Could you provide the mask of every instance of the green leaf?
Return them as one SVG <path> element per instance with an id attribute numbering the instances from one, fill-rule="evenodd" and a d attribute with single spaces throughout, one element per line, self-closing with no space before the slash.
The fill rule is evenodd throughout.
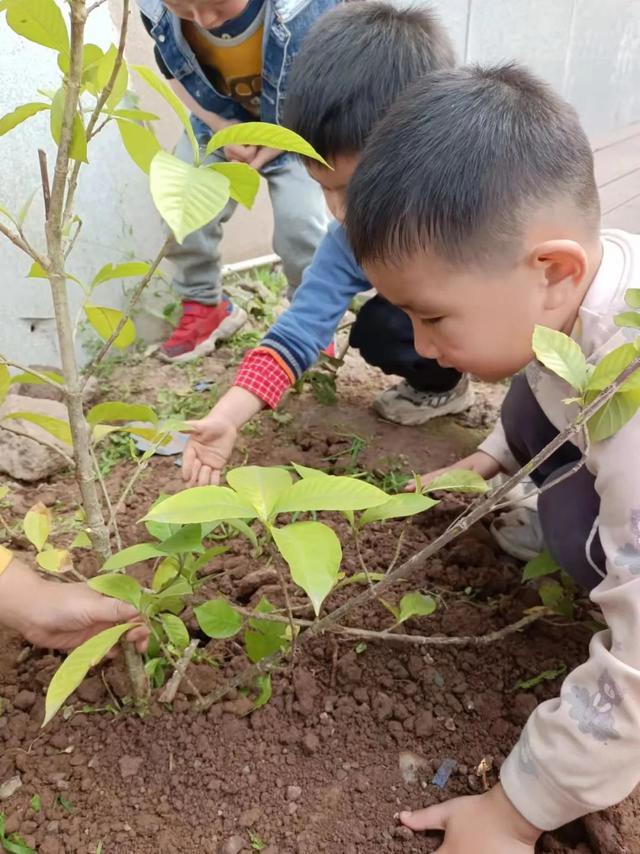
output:
<path id="1" fill-rule="evenodd" d="M 163 560 L 159 565 L 154 574 L 151 586 L 153 591 L 157 592 L 161 590 L 173 579 L 179 574 L 179 562 L 174 558 L 170 557 Z"/>
<path id="2" fill-rule="evenodd" d="M 33 42 L 63 53 L 69 53 L 69 39 L 65 22 L 62 13 L 55 0 L 21 0 L 21 2 L 9 6 L 7 13 L 7 24 L 18 34 Z"/>
<path id="3" fill-rule="evenodd" d="M 131 277 L 143 276 L 147 274 L 150 268 L 150 264 L 146 262 L 127 262 L 118 264 L 108 263 L 101 268 L 92 281 L 92 288 L 102 283 L 116 279 Z"/>
<path id="4" fill-rule="evenodd" d="M 174 554 L 188 552 L 202 551 L 202 545 L 203 533 L 201 524 L 191 524 L 183 527 L 177 532 L 162 542 L 159 547 L 165 554 Z"/>
<path id="5" fill-rule="evenodd" d="M 258 689 L 258 694 L 253 704 L 251 711 L 254 711 L 266 705 L 272 697 L 272 683 L 271 674 L 266 673 L 261 675 L 256 678 L 256 686 Z M 253 841 L 251 846 L 260 850 L 265 847 L 264 844 L 260 844 L 260 848 L 257 848 L 258 843 Z"/>
<path id="6" fill-rule="evenodd" d="M 103 50 L 96 45 L 88 43 L 83 46 L 82 69 L 82 76 L 81 80 L 82 86 L 94 95 L 98 94 L 95 85 L 95 76 L 96 70 L 99 64 L 103 59 L 104 55 Z M 70 68 L 70 55 L 62 53 L 58 55 L 58 66 L 64 75 L 68 75 Z"/>
<path id="7" fill-rule="evenodd" d="M 39 102 L 32 102 L 20 106 L 10 113 L 3 116 L 0 120 L 0 136 L 4 135 L 29 118 L 42 111 L 50 109 L 50 104 Z"/>
<path id="8" fill-rule="evenodd" d="M 50 509 L 41 502 L 37 502 L 26 514 L 23 521 L 23 527 L 25 535 L 31 544 L 40 552 L 43 548 L 52 530 L 52 519 Z"/>
<path id="9" fill-rule="evenodd" d="M 423 491 L 450 491 L 464 493 L 485 493 L 489 490 L 489 486 L 483 478 L 475 472 L 463 469 L 456 469 L 447 472 L 430 481 L 422 487 Z"/>
<path id="10" fill-rule="evenodd" d="M 313 521 L 292 523 L 282 528 L 270 528 L 270 532 L 278 549 L 289 566 L 293 581 L 305 591 L 311 600 L 315 613 L 319 614 L 323 601 L 337 583 L 342 555 L 342 549 L 338 538 L 333 530 L 322 523 Z"/>
<path id="11" fill-rule="evenodd" d="M 527 691 L 547 681 L 553 681 L 566 672 L 567 667 L 563 664 L 562 666 L 556 669 L 545 670 L 533 677 L 527 680 L 519 680 L 514 687 L 514 690 Z"/>
<path id="12" fill-rule="evenodd" d="M 199 626 L 208 637 L 219 639 L 234 637 L 240 630 L 242 623 L 242 618 L 225 599 L 212 599 L 195 608 L 194 612 Z"/>
<path id="13" fill-rule="evenodd" d="M 5 499 L 9 492 L 9 487 L 7 486 L 0 486 L 0 502 Z"/>
<path id="14" fill-rule="evenodd" d="M 104 341 L 108 340 L 119 324 L 124 315 L 121 311 L 112 308 L 96 306 L 88 303 L 84 305 L 84 311 L 91 326 Z M 131 319 L 127 318 L 126 322 L 112 345 L 120 349 L 124 349 L 129 346 L 135 341 L 136 331 L 134 324 Z"/>
<path id="15" fill-rule="evenodd" d="M 72 442 L 71 432 L 67 422 L 52 417 L 30 412 L 13 412 L 4 416 L 4 420 L 17 419 L 29 421 L 36 424 L 62 442 L 71 446 Z"/>
<path id="16" fill-rule="evenodd" d="M 26 372 L 14 375 L 11 378 L 11 384 L 15 384 L 20 383 L 38 385 L 45 384 L 43 379 L 31 373 Z M 41 374 L 56 383 L 61 385 L 64 384 L 64 377 L 56 372 L 44 370 L 39 372 Z"/>
<path id="17" fill-rule="evenodd" d="M 109 401 L 95 405 L 91 408 L 87 414 L 87 421 L 91 427 L 99 423 L 111 421 L 135 421 L 150 422 L 154 424 L 158 423 L 158 417 L 152 408 L 143 404 L 131 404 L 119 401 Z"/>
<path id="18" fill-rule="evenodd" d="M 87 162 L 87 141 L 83 122 L 80 114 L 76 113 L 73 120 L 71 145 L 69 152 L 70 157 L 81 162 Z M 50 121 L 51 132 L 53 139 L 59 146 L 61 137 L 65 97 L 65 88 L 63 85 L 57 92 L 54 97 L 51 104 Z"/>
<path id="19" fill-rule="evenodd" d="M 217 163 L 206 167 L 225 176 L 229 181 L 229 191 L 230 197 L 248 209 L 252 208 L 259 189 L 260 181 L 259 172 L 247 164 L 238 162 L 231 162 L 227 163 Z"/>
<path id="20" fill-rule="evenodd" d="M 258 540 L 257 536 L 251 527 L 247 523 L 240 519 L 236 519 L 234 520 L 227 520 L 227 524 L 238 533 L 248 539 L 256 550 L 258 547 Z"/>
<path id="21" fill-rule="evenodd" d="M 11 834 L 8 839 L 4 834 L 4 814 L 0 813 L 0 848 L 8 854 L 37 854 L 39 853 L 27 845 L 17 833 Z"/>
<path id="22" fill-rule="evenodd" d="M 102 594 L 128 603 L 137 608 L 140 606 L 140 600 L 142 589 L 139 583 L 135 578 L 119 573 L 104 575 L 100 575 L 88 580 L 88 585 L 93 589 Z"/>
<path id="23" fill-rule="evenodd" d="M 150 168 L 150 189 L 156 208 L 172 230 L 178 243 L 182 243 L 185 237 L 207 224 L 223 210 L 229 198 L 229 180 L 224 176 L 205 168 L 196 168 L 185 163 L 173 155 L 160 150 L 153 158 Z"/>
<path id="24" fill-rule="evenodd" d="M 24 203 L 21 208 L 18 215 L 18 221 L 21 226 L 23 226 L 32 204 L 35 197 L 38 191 L 38 188 L 35 188 L 29 195 Z"/>
<path id="25" fill-rule="evenodd" d="M 207 145 L 206 156 L 208 156 L 214 151 L 227 145 L 254 145 L 273 148 L 299 154 L 305 157 L 316 160 L 328 167 L 327 162 L 317 153 L 313 147 L 300 136 L 292 131 L 278 125 L 264 122 L 245 122 L 232 125 L 214 134 Z"/>
<path id="26" fill-rule="evenodd" d="M 323 477 L 307 477 L 293 484 L 281 498 L 274 509 L 274 513 L 332 510 L 363 510 L 381 505 L 389 501 L 389 496 L 377 487 L 350 477 L 327 475 Z"/>
<path id="27" fill-rule="evenodd" d="M 543 605 L 561 615 L 570 618 L 573 616 L 573 604 L 562 585 L 557 581 L 550 579 L 545 579 L 540 586 L 538 590 Z"/>
<path id="28" fill-rule="evenodd" d="M 9 388 L 14 381 L 7 366 L 3 364 L 0 364 L 0 404 L 5 401 Z"/>
<path id="29" fill-rule="evenodd" d="M 616 433 L 634 417 L 640 406 L 640 389 L 634 389 L 629 391 L 616 393 L 588 422 L 588 430 L 591 441 L 596 442 L 605 440 Z"/>
<path id="30" fill-rule="evenodd" d="M 300 478 L 326 477 L 329 476 L 325 471 L 309 467 L 293 462 L 292 461 L 292 466 Z"/>
<path id="31" fill-rule="evenodd" d="M 70 695 L 74 692 L 83 680 L 91 667 L 99 663 L 102 659 L 127 631 L 134 627 L 130 622 L 109 628 L 93 637 L 71 652 L 54 675 L 50 683 L 46 696 L 44 726 L 50 721 Z"/>
<path id="32" fill-rule="evenodd" d="M 169 497 L 154 505 L 145 517 L 146 520 L 178 524 L 185 524 L 218 521 L 229 519 L 241 519 L 254 518 L 255 512 L 252 506 L 227 487 L 219 486 L 204 486 L 191 488 Z"/>
<path id="33" fill-rule="evenodd" d="M 533 337 L 533 349 L 538 360 L 550 370 L 563 379 L 572 387 L 578 391 L 582 391 L 586 386 L 588 378 L 588 368 L 584 354 L 578 344 L 566 334 L 536 324 Z"/>
<path id="34" fill-rule="evenodd" d="M 60 573 L 65 572 L 72 568 L 72 561 L 69 551 L 64 549 L 48 548 L 40 552 L 36 557 L 36 561 L 41 568 L 50 573 Z"/>
<path id="35" fill-rule="evenodd" d="M 626 291 L 625 296 L 625 301 L 630 308 L 640 309 L 640 288 L 631 288 Z"/>
<path id="36" fill-rule="evenodd" d="M 402 623 L 413 617 L 422 616 L 429 616 L 435 612 L 437 604 L 434 598 L 416 591 L 405 594 L 400 601 L 398 622 Z"/>
<path id="37" fill-rule="evenodd" d="M 137 563 L 156 557 L 163 557 L 164 553 L 157 544 L 149 543 L 141 543 L 124 549 L 108 558 L 101 570 L 103 572 L 109 572 L 119 570 Z"/>
<path id="38" fill-rule="evenodd" d="M 112 111 L 111 115 L 116 118 L 120 118 L 128 120 L 132 122 L 139 122 L 156 121 L 160 118 L 157 114 L 138 109 L 119 109 Z"/>
<path id="39" fill-rule="evenodd" d="M 145 173 L 149 174 L 152 160 L 161 149 L 160 145 L 153 131 L 141 125 L 129 121 L 118 119 L 117 124 L 124 147 L 135 164 Z"/>
<path id="40" fill-rule="evenodd" d="M 135 72 L 169 104 L 180 120 L 192 145 L 194 156 L 194 163 L 199 159 L 199 146 L 192 127 L 189 113 L 185 106 L 168 84 L 149 68 L 139 65 L 131 66 Z"/>
<path id="41" fill-rule="evenodd" d="M 284 468 L 272 467 L 247 466 L 230 470 L 226 476 L 227 482 L 240 497 L 250 503 L 259 517 L 264 520 L 270 518 L 274 507 L 285 491 L 291 487 L 292 483 L 291 475 Z"/>
<path id="42" fill-rule="evenodd" d="M 215 546 L 208 549 L 194 561 L 192 569 L 194 573 L 196 573 L 210 562 L 214 558 L 229 551 L 228 547 L 220 546 Z"/>
<path id="43" fill-rule="evenodd" d="M 632 343 L 627 343 L 606 354 L 596 367 L 588 382 L 587 391 L 599 391 L 603 390 L 613 383 L 637 356 L 636 350 Z M 625 391 L 633 388 L 640 388 L 640 370 L 632 374 L 620 389 Z"/>
<path id="44" fill-rule="evenodd" d="M 289 642 L 287 635 L 287 624 L 278 622 L 255 618 L 248 620 L 248 628 L 244 635 L 245 650 L 250 661 L 256 663 L 288 646 Z M 262 597 L 255 609 L 257 613 L 271 614 L 275 609 L 266 598 Z"/>
<path id="45" fill-rule="evenodd" d="M 548 551 L 544 551 L 526 564 L 523 570 L 522 581 L 524 582 L 556 573 L 561 569 L 561 568 L 552 557 Z"/>
<path id="46" fill-rule="evenodd" d="M 359 525 L 362 526 L 370 523 L 389 519 L 409 517 L 427 510 L 436 505 L 437 501 L 420 493 L 401 493 L 392 496 L 383 504 L 366 510 L 359 518 Z"/>
<path id="47" fill-rule="evenodd" d="M 183 621 L 178 617 L 172 614 L 161 614 L 160 619 L 170 643 L 180 651 L 184 650 L 190 641 L 189 633 Z"/>
<path id="48" fill-rule="evenodd" d="M 614 317 L 614 321 L 617 326 L 627 328 L 640 329 L 640 313 L 633 311 L 625 312 L 619 314 Z"/>
<path id="49" fill-rule="evenodd" d="M 30 806 L 33 811 L 37 813 L 41 812 L 41 800 L 38 794 L 34 794 L 30 801 Z"/>
<path id="50" fill-rule="evenodd" d="M 48 275 L 39 262 L 33 262 L 26 277 L 33 278 L 48 279 Z"/>
<path id="51" fill-rule="evenodd" d="M 359 572 L 341 579 L 336 586 L 336 589 L 338 589 L 355 584 L 367 584 L 370 582 L 375 582 L 380 581 L 385 577 L 385 573 L 377 572 Z"/>
<path id="52" fill-rule="evenodd" d="M 79 531 L 76 535 L 70 546 L 71 549 L 78 548 L 92 548 L 92 544 L 89 535 L 84 531 Z"/>

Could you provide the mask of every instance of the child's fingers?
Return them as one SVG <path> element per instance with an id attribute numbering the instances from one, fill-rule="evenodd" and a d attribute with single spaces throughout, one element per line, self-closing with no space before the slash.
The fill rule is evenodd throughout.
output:
<path id="1" fill-rule="evenodd" d="M 182 473 L 183 481 L 187 484 L 191 479 L 192 471 L 194 462 L 197 457 L 195 450 L 191 442 L 188 442 L 183 453 L 182 466 Z"/>
<path id="2" fill-rule="evenodd" d="M 414 480 L 410 480 L 405 486 L 403 490 L 404 492 L 411 493 L 416 491 L 416 481 Z"/>
<path id="3" fill-rule="evenodd" d="M 214 470 L 208 465 L 203 464 L 200 469 L 198 477 L 198 486 L 205 486 L 211 484 L 211 477 Z"/>
<path id="4" fill-rule="evenodd" d="M 191 470 L 190 477 L 187 484 L 188 488 L 194 487 L 198 485 L 198 479 L 200 471 L 202 464 L 200 460 L 197 456 L 194 456 L 193 462 L 191 466 Z"/>
<path id="5" fill-rule="evenodd" d="M 399 814 L 399 818 L 402 824 L 414 831 L 436 830 L 445 831 L 448 817 L 448 813 L 447 802 L 415 811 L 404 811 Z"/>

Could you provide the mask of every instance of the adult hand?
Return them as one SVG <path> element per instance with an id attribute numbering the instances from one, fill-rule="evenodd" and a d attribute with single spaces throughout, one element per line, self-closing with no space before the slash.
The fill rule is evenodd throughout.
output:
<path id="1" fill-rule="evenodd" d="M 259 171 L 268 163 L 272 161 L 282 153 L 282 150 L 266 147 L 260 147 L 254 157 L 249 163 L 250 166 Z"/>
<path id="2" fill-rule="evenodd" d="M 254 145 L 248 145 L 233 144 L 225 146 L 223 150 L 226 158 L 230 162 L 235 162 L 246 163 L 252 166 L 252 162 L 256 157 L 259 151 L 258 147 Z"/>
<path id="3" fill-rule="evenodd" d="M 486 480 L 490 480 L 502 471 L 499 462 L 485 452 L 479 450 L 448 467 L 444 467 L 420 476 L 420 482 L 422 486 L 426 485 L 437 477 L 454 470 L 465 469 L 475 472 Z M 409 492 L 416 492 L 416 483 L 413 479 L 406 486 L 404 491 Z"/>

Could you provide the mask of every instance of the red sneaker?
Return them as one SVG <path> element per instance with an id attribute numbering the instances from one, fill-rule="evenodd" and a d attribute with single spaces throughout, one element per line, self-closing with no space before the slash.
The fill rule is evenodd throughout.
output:
<path id="1" fill-rule="evenodd" d="M 212 352 L 218 342 L 228 339 L 244 325 L 248 318 L 247 312 L 225 299 L 217 305 L 207 305 L 192 301 L 184 301 L 183 306 L 183 314 L 171 337 L 161 345 L 157 353 L 161 360 L 172 363 L 189 361 Z"/>
<path id="2" fill-rule="evenodd" d="M 335 338 L 328 346 L 321 351 L 325 355 L 331 358 L 336 358 L 336 349 Z"/>

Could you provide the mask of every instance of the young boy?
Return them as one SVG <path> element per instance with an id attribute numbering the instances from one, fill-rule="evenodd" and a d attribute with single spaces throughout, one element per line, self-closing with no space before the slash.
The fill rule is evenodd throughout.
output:
<path id="1" fill-rule="evenodd" d="M 4 547 L 0 545 L 0 625 L 20 633 L 31 643 L 37 646 L 67 650 L 79 645 L 94 635 L 114 625 L 136 619 L 139 615 L 135 608 L 121 601 L 100 595 L 84 583 L 61 584 L 45 581 Z M 127 636 L 142 652 L 146 646 L 149 632 L 145 626 L 140 625 L 129 632 Z"/>
<path id="2" fill-rule="evenodd" d="M 575 417 L 576 408 L 564 402 L 574 395 L 567 384 L 532 360 L 532 336 L 536 323 L 571 335 L 592 363 L 627 340 L 631 334 L 615 325 L 614 316 L 625 309 L 624 291 L 637 286 L 640 273 L 640 236 L 600 229 L 599 203 L 589 143 L 572 108 L 524 69 L 509 66 L 484 70 L 473 68 L 435 74 L 406 93 L 375 130 L 349 187 L 346 229 L 354 254 L 379 292 L 409 314 L 420 354 L 492 382 L 516 374 L 502 410 L 501 423 L 477 453 L 459 463 L 488 477 L 526 462 Z M 542 704 L 531 716 L 519 742 L 501 768 L 501 784 L 485 795 L 459 799 L 400 817 L 411 829 L 444 829 L 446 854 L 510 854 L 531 852 L 539 833 L 622 800 L 640 781 L 640 643 L 640 413 L 608 440 L 585 445 L 581 436 L 566 444 L 533 474 L 538 485 L 548 486 L 564 475 L 584 453 L 586 465 L 540 496 L 540 521 L 546 545 L 564 569 L 592 590 L 592 600 L 601 608 L 609 628 L 592 638 L 589 660 L 567 677 L 559 698 Z"/>
<path id="3" fill-rule="evenodd" d="M 328 13 L 312 28 L 292 68 L 284 123 L 308 140 L 331 165 L 332 169 L 307 161 L 306 169 L 320 187 L 336 222 L 331 225 L 302 281 L 292 304 L 268 332 L 260 346 L 246 356 L 231 390 L 219 401 L 207 418 L 193 423 L 194 432 L 184 455 L 184 477 L 189 484 L 216 482 L 232 450 L 238 429 L 265 406 L 276 407 L 287 389 L 315 362 L 321 349 L 329 343 L 353 296 L 372 287 L 353 257 L 341 224 L 347 187 L 369 133 L 402 91 L 430 70 L 453 67 L 454 56 L 450 41 L 433 14 L 426 9 L 397 9 L 389 4 L 371 1 L 349 3 Z M 415 351 L 409 318 L 381 297 L 373 297 L 361 310 L 351 334 L 351 342 L 369 363 L 406 379 L 401 385 L 382 394 L 375 406 L 385 418 L 406 424 L 419 424 L 433 417 L 466 409 L 472 401 L 468 381 L 456 370 L 440 367 L 435 360 L 421 358 Z"/>
<path id="4" fill-rule="evenodd" d="M 144 24 L 155 42 L 155 56 L 160 69 L 192 114 L 192 124 L 200 145 L 205 146 L 213 133 L 231 124 L 260 120 L 280 124 L 286 97 L 289 67 L 310 24 L 340 0 L 166 0 L 138 0 Z M 157 354 L 167 362 L 184 362 L 213 351 L 217 342 L 233 335 L 247 320 L 246 313 L 226 299 L 222 292 L 220 243 L 224 226 L 237 206 L 232 200 L 212 222 L 187 238 L 182 245 L 173 244 L 167 256 L 175 265 L 174 286 L 183 303 L 183 317 L 169 339 L 162 344 Z M 291 291 L 299 285 L 302 274 L 326 230 L 327 216 L 322 195 L 299 161 L 274 149 L 232 144 L 210 158 L 210 162 L 231 161 L 247 163 L 261 171 L 267 181 L 274 213 L 274 250 L 281 258 Z M 193 151 L 185 133 L 177 144 L 175 155 L 191 164 Z"/>

